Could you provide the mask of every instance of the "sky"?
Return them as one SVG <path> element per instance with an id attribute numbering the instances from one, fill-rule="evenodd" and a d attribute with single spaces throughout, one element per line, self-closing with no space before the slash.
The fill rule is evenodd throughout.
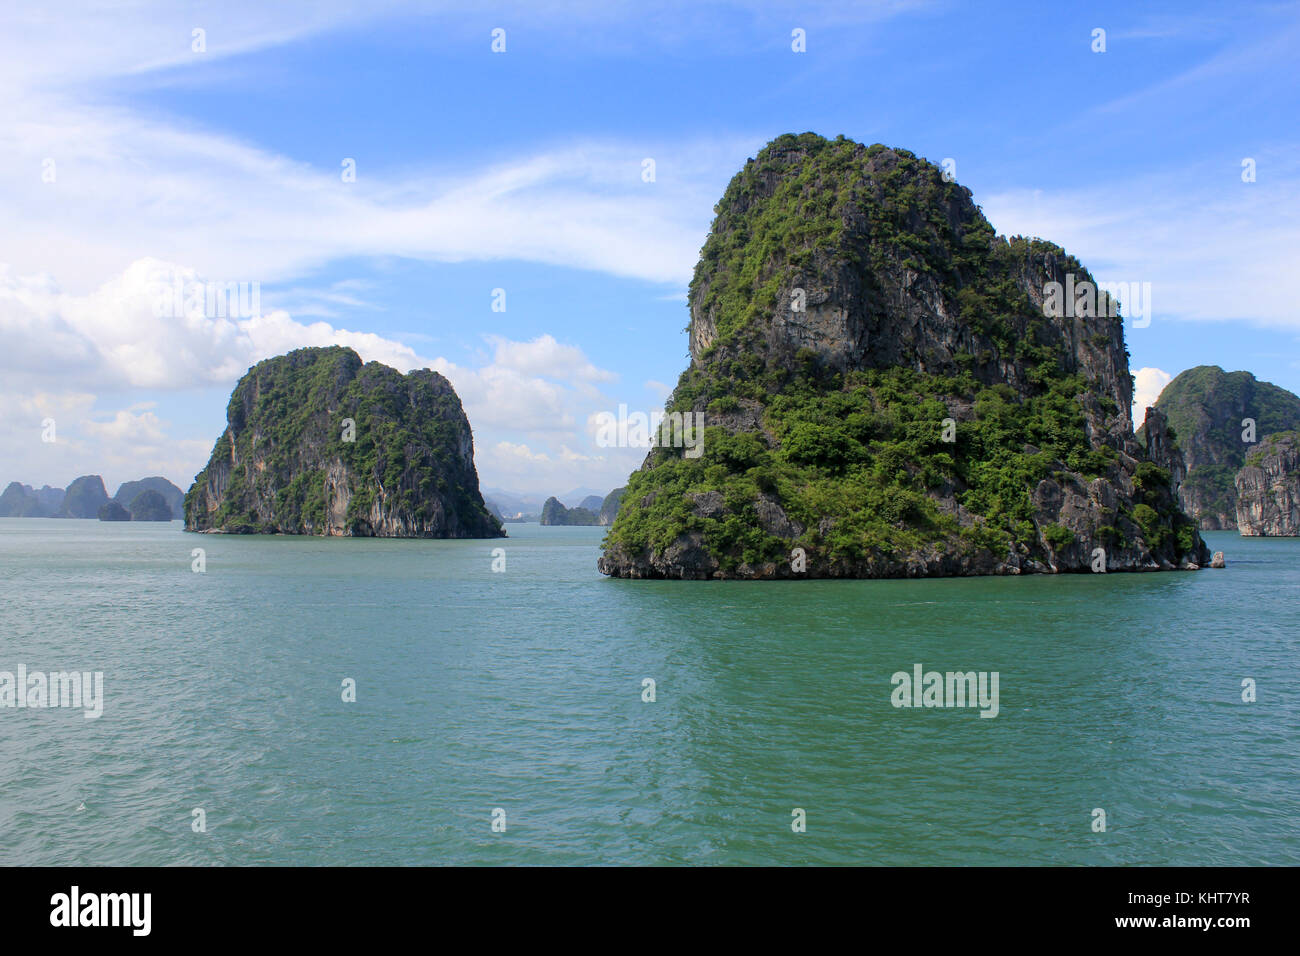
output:
<path id="1" fill-rule="evenodd" d="M 598 445 L 601 413 L 656 412 L 688 362 L 686 289 L 717 200 L 743 162 L 780 133 L 809 131 L 904 148 L 952 168 L 1000 233 L 1042 236 L 1063 246 L 1103 281 L 1151 283 L 1150 323 L 1125 322 L 1139 417 L 1173 375 L 1202 363 L 1243 370 L 1300 393 L 1300 318 L 1294 286 L 1300 275 L 1300 4 L 1286 3 L 733 2 L 729 3 L 255 2 L 5 2 L 0 15 L 0 481 L 64 487 L 79 474 L 102 474 L 111 495 L 122 481 L 159 474 L 188 489 L 223 428 L 230 389 L 255 361 L 299 347 L 340 343 L 401 370 L 429 366 L 448 376 L 466 406 L 482 486 L 541 496 L 622 486 L 646 450 Z M 232 317 L 203 308 L 159 308 L 159 286 L 191 290 L 203 283 L 242 283 L 248 307 Z"/>

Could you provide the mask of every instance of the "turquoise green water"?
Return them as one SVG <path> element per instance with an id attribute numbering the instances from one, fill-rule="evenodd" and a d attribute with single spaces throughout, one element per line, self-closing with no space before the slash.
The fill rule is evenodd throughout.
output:
<path id="1" fill-rule="evenodd" d="M 643 582 L 606 580 L 593 569 L 602 530 L 511 525 L 507 541 L 445 542 L 195 536 L 171 526 L 0 518 L 0 670 L 103 670 L 106 704 L 98 721 L 69 709 L 0 709 L 0 864 L 792 864 L 1300 864 L 1300 541 L 1207 536 L 1229 559 L 1225 571 L 921 581 L 827 582 Z M 999 672 L 999 715 L 985 720 L 976 709 L 891 707 L 892 673 L 924 669 Z M 1241 679 L 1257 680 L 1258 701 L 1242 703 Z M 206 549 L 206 574 L 190 571 L 193 547 Z M 791 832 L 792 809 L 806 811 L 807 832 Z M 1107 832 L 1092 832 L 1093 808 L 1106 810 Z M 506 548 L 506 571 L 491 571 L 494 547 Z M 192 809 L 204 808 L 207 832 L 192 832 Z M 357 702 L 342 701 L 343 679 L 356 680 Z M 656 701 L 642 702 L 642 679 L 655 679 Z M 506 832 L 492 831 L 493 809 L 505 811 Z"/>

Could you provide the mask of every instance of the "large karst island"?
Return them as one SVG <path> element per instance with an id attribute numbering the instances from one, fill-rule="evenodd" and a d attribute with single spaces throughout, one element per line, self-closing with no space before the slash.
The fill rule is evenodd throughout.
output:
<path id="1" fill-rule="evenodd" d="M 806 134 L 773 140 L 732 179 L 720 203 L 689 289 L 691 362 L 668 401 L 667 412 L 704 416 L 703 453 L 692 458 L 666 434 L 631 478 L 597 564 L 606 575 L 639 578 L 895 577 L 1093 571 L 1101 553 L 1106 571 L 1194 569 L 1210 561 L 1196 526 L 1181 510 L 1175 486 L 1184 468 L 1161 411 L 1149 411 L 1143 447 L 1129 419 L 1133 387 L 1119 312 L 1104 294 L 1086 295 L 1093 277 L 1077 260 L 1046 240 L 998 236 L 964 188 L 909 151 Z"/>
<path id="2" fill-rule="evenodd" d="M 488 538 L 505 536 L 500 522 L 485 508 L 474 463 L 472 433 L 458 396 L 444 376 L 426 368 L 403 374 L 377 362 L 364 363 L 350 347 L 304 348 L 257 363 L 243 376 L 232 393 L 227 410 L 227 427 L 217 441 L 209 461 L 184 498 L 185 527 L 187 531 L 418 538 Z"/>

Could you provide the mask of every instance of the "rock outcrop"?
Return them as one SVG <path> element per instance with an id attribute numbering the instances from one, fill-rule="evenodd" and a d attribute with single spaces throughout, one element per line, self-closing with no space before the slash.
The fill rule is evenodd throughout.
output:
<path id="1" fill-rule="evenodd" d="M 1175 434 L 1163 412 L 1158 407 L 1147 407 L 1144 422 L 1138 433 L 1146 448 L 1147 456 L 1152 462 L 1169 472 L 1171 490 L 1177 495 L 1182 483 L 1186 479 L 1187 469 L 1183 455 L 1177 443 Z"/>
<path id="2" fill-rule="evenodd" d="M 184 492 L 165 477 L 155 476 L 133 481 L 124 482 L 118 489 L 113 499 L 134 512 L 134 508 L 131 503 L 143 492 L 149 490 L 155 491 L 163 497 L 173 518 L 180 519 L 184 518 Z"/>
<path id="3" fill-rule="evenodd" d="M 100 521 L 132 521 L 132 514 L 115 499 L 111 499 L 99 508 L 97 516 Z"/>
<path id="4" fill-rule="evenodd" d="M 599 524 L 598 516 L 593 512 L 583 507 L 567 508 L 556 498 L 552 496 L 545 501 L 540 518 L 540 524 L 548 526 L 593 526 Z"/>
<path id="5" fill-rule="evenodd" d="M 97 517 L 99 508 L 109 500 L 101 476 L 91 475 L 77 478 L 67 487 L 57 517 L 92 519 Z"/>
<path id="6" fill-rule="evenodd" d="M 152 489 L 146 489 L 138 494 L 131 502 L 128 508 L 132 521 L 172 521 L 172 509 L 165 497 L 159 491 Z"/>
<path id="7" fill-rule="evenodd" d="M 616 488 L 608 494 L 601 504 L 598 515 L 599 524 L 603 526 L 612 525 L 617 515 L 620 503 L 626 488 Z"/>
<path id="8" fill-rule="evenodd" d="M 1300 429 L 1300 397 L 1271 383 L 1258 380 L 1246 371 L 1225 372 L 1217 366 L 1197 366 L 1176 376 L 1162 391 L 1154 406 L 1165 415 L 1188 469 L 1179 491 L 1181 504 L 1202 530 L 1229 530 L 1237 527 L 1235 476 L 1256 444 L 1275 432 Z"/>
<path id="9" fill-rule="evenodd" d="M 1047 241 L 998 237 L 964 188 L 946 180 L 941 170 L 905 151 L 804 134 L 779 137 L 735 176 L 721 201 L 689 290 L 691 364 L 668 401 L 666 422 L 703 422 L 703 443 L 662 439 L 631 478 L 599 561 L 598 570 L 614 576 L 682 578 L 886 577 L 1196 568 L 1210 556 L 1191 522 L 1179 509 L 1169 470 L 1152 461 L 1129 422 L 1132 386 L 1119 311 L 1078 261 Z"/>
<path id="10" fill-rule="evenodd" d="M 1248 454 L 1246 464 L 1237 474 L 1235 480 L 1237 525 L 1242 536 L 1300 536 L 1300 432 L 1285 432 L 1269 436 L 1254 450 Z"/>
<path id="11" fill-rule="evenodd" d="M 185 496 L 185 528 L 190 531 L 435 538 L 487 538 L 504 536 L 504 530 L 484 505 L 474 464 L 472 432 L 455 391 L 444 377 L 426 368 L 403 374 L 376 362 L 364 364 L 351 348 L 305 348 L 258 363 L 238 383 L 227 406 L 227 427 L 217 441 L 210 460 Z"/>

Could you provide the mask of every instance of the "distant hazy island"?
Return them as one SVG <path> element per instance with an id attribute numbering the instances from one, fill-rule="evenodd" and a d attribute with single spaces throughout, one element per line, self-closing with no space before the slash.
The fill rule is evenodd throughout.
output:
<path id="1" fill-rule="evenodd" d="M 599 524 L 598 514 L 593 510 L 587 507 L 579 506 L 572 508 L 567 508 L 554 497 L 549 497 L 544 504 L 540 519 L 540 524 L 548 526 L 560 525 L 577 526 L 594 526 Z"/>
<path id="2" fill-rule="evenodd" d="M 484 505 L 474 464 L 472 434 L 458 396 L 446 378 L 426 368 L 403 374 L 378 362 L 364 363 L 352 348 L 304 348 L 257 363 L 241 378 L 227 404 L 227 428 L 217 440 L 209 462 L 185 497 L 185 527 L 188 531 L 433 538 L 491 538 L 505 535 L 501 523 Z"/>
<path id="3" fill-rule="evenodd" d="M 555 497 L 548 498 L 544 504 L 540 518 L 541 525 L 602 526 L 611 524 L 616 515 L 625 488 L 618 488 L 603 498 L 596 496 L 588 496 L 575 508 L 567 508 Z"/>
<path id="4" fill-rule="evenodd" d="M 701 414 L 706 425 L 701 456 L 661 443 L 632 477 L 597 566 L 603 573 L 623 577 L 895 577 L 1093 570 L 1101 552 L 1106 570 L 1194 569 L 1210 560 L 1196 526 L 1180 509 L 1175 474 L 1184 470 L 1161 411 L 1149 412 L 1146 447 L 1137 441 L 1129 417 L 1133 386 L 1119 311 L 1080 263 L 1050 241 L 998 237 L 964 188 L 908 151 L 808 134 L 778 137 L 733 178 L 719 204 L 689 290 L 691 362 L 669 400 L 667 412 Z"/>
<path id="5" fill-rule="evenodd" d="M 122 483 L 113 497 L 109 499 L 101 475 L 87 475 L 75 479 L 66 490 L 47 486 L 38 489 L 12 481 L 0 495 L 0 517 L 39 517 L 93 519 L 109 521 L 168 521 L 183 517 L 182 490 L 165 478 L 156 476 Z"/>

